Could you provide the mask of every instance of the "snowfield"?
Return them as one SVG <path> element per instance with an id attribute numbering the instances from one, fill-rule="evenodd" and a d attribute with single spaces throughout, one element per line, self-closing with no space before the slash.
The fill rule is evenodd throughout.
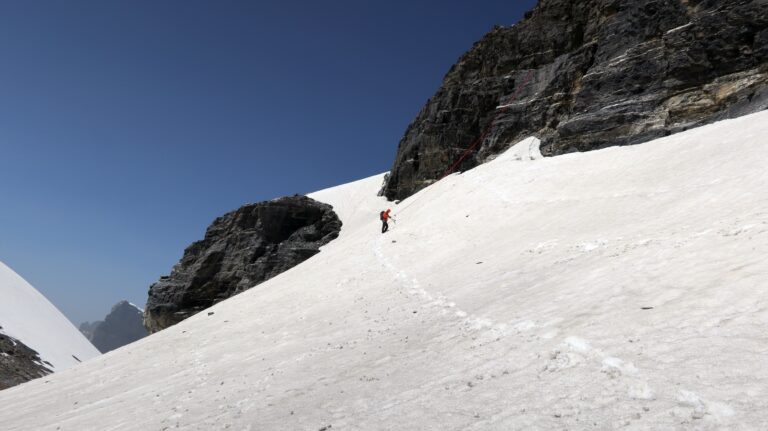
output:
<path id="1" fill-rule="evenodd" d="M 38 353 L 42 361 L 48 361 L 42 365 L 54 371 L 61 371 L 83 361 L 101 355 L 98 351 L 60 311 L 26 281 L 7 266 L 0 261 L 0 332 L 14 338 Z"/>
<path id="2" fill-rule="evenodd" d="M 341 236 L 308 261 L 261 285 L 159 333 L 65 371 L 0 393 L 0 422 L 4 430 L 496 430 L 767 430 L 768 424 L 768 111 L 675 135 L 642 145 L 540 159 L 536 140 L 526 140 L 493 161 L 460 175 L 450 176 L 396 206 L 376 197 L 382 175 L 314 193 L 312 197 L 333 204 L 344 223 Z M 379 234 L 378 212 L 390 205 L 397 220 L 386 235 Z"/>

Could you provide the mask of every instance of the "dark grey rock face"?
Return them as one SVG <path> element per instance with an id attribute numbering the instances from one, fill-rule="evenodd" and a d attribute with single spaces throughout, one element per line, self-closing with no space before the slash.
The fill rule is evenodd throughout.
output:
<path id="1" fill-rule="evenodd" d="M 106 317 L 104 321 L 99 321 L 91 323 L 86 322 L 80 325 L 80 330 L 100 352 L 105 353 L 136 341 L 148 335 L 147 329 L 143 326 L 143 312 L 131 304 L 127 301 L 121 301 L 113 307 L 111 311 Z"/>
<path id="2" fill-rule="evenodd" d="M 534 135 L 542 139 L 542 152 L 548 156 L 613 146 L 635 144 L 722 119 L 739 116 L 768 108 L 768 2 L 764 0 L 624 0 L 541 0 L 524 21 L 510 28 L 495 28 L 464 55 L 448 73 L 437 93 L 430 99 L 404 134 L 383 193 L 390 199 L 402 199 L 435 182 L 487 129 L 489 133 L 457 169 L 465 171 L 493 157 L 527 136 Z"/>
<path id="3" fill-rule="evenodd" d="M 94 331 L 99 325 L 103 323 L 103 321 L 95 321 L 93 322 L 84 322 L 80 324 L 78 328 L 81 333 L 90 341 L 92 340 Z"/>
<path id="4" fill-rule="evenodd" d="M 341 222 L 330 205 L 324 204 L 304 196 L 297 195 L 260 203 L 246 205 L 215 220 L 208 228 L 204 239 L 194 243 L 185 250 L 183 258 L 172 270 L 170 276 L 163 277 L 150 287 L 148 301 L 145 309 L 144 324 L 150 332 L 155 332 L 170 326 L 214 304 L 263 282 L 291 268 L 318 253 L 319 248 L 337 237 L 341 228 Z"/>
<path id="5" fill-rule="evenodd" d="M 47 368 L 51 365 L 42 361 L 37 352 L 28 347 L 15 338 L 0 333 L 0 390 L 8 388 L 52 373 L 52 369 Z"/>

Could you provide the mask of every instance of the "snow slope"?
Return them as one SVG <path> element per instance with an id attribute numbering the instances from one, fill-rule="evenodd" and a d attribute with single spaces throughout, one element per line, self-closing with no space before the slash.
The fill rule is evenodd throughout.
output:
<path id="1" fill-rule="evenodd" d="M 315 257 L 269 281 L 166 330 L 54 376 L 0 392 L 0 421 L 7 430 L 395 430 L 614 430 L 768 430 L 768 264 L 768 111 L 634 146 L 539 160 L 535 140 L 528 140 L 497 159 L 464 174 L 451 176 L 392 208 L 398 220 L 388 235 L 379 235 L 378 211 L 389 205 L 375 195 L 383 178 L 378 176 L 315 193 L 313 197 L 333 204 L 344 223 L 342 234 Z"/>
<path id="2" fill-rule="evenodd" d="M 60 311 L 26 281 L 6 265 L 0 261 L 0 328 L 0 332 L 15 338 L 37 352 L 42 360 L 51 364 L 46 367 L 55 371 L 63 370 L 100 354 Z"/>

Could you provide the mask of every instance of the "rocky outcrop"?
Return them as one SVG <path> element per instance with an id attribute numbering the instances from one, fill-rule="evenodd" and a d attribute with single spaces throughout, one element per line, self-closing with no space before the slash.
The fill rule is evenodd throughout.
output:
<path id="1" fill-rule="evenodd" d="M 140 339 L 148 335 L 147 329 L 143 326 L 143 312 L 134 305 L 126 301 L 122 301 L 112 307 L 110 313 L 106 316 L 104 321 L 99 321 L 91 323 L 87 322 L 80 325 L 79 329 L 100 352 L 104 353 L 124 346 Z"/>
<path id="2" fill-rule="evenodd" d="M 52 373 L 51 365 L 42 361 L 37 352 L 23 344 L 21 341 L 7 335 L 0 333 L 0 390 L 8 388 Z"/>
<path id="3" fill-rule="evenodd" d="M 260 203 L 246 205 L 215 220 L 207 230 L 204 239 L 194 243 L 185 250 L 183 258 L 173 269 L 170 275 L 163 277 L 150 287 L 148 300 L 145 310 L 144 323 L 149 332 L 155 332 L 172 325 L 220 301 L 248 289 L 273 277 L 304 261 L 319 252 L 319 248 L 337 237 L 341 228 L 341 222 L 330 205 L 324 204 L 304 196 L 297 195 Z"/>
<path id="4" fill-rule="evenodd" d="M 768 108 L 768 2 L 764 0 L 584 0 L 541 0 L 522 22 L 508 28 L 495 28 L 464 55 L 445 77 L 442 85 L 407 129 L 399 145 L 393 167 L 382 191 L 389 199 L 403 199 L 435 181 L 482 135 L 483 139 L 457 169 L 467 170 L 485 161 L 527 136 L 534 135 L 542 139 L 542 152 L 548 156 L 639 143 L 721 119 L 739 116 Z"/>

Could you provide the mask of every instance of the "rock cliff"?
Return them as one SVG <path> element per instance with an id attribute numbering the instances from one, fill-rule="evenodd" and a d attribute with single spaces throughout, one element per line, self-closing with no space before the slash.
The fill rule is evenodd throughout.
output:
<path id="1" fill-rule="evenodd" d="M 187 248 L 180 262 L 174 266 L 170 275 L 163 277 L 151 286 L 144 316 L 144 324 L 150 332 L 155 332 L 172 325 L 224 299 L 248 289 L 289 269 L 319 252 L 319 248 L 337 237 L 341 228 L 341 222 L 330 206 L 304 196 L 293 196 L 255 204 L 246 205 L 215 220 L 207 230 L 204 239 L 194 243 Z"/>
<path id="2" fill-rule="evenodd" d="M 497 27 L 473 46 L 447 74 L 440 88 L 407 129 L 399 145 L 391 173 L 382 191 L 389 199 L 403 199 L 435 181 L 481 136 L 485 136 L 457 168 L 467 170 L 498 154 L 525 137 L 534 135 L 542 139 L 542 152 L 547 156 L 639 143 L 721 119 L 743 115 L 768 108 L 768 0 L 584 0 L 541 0 L 522 22 L 507 28 Z"/>

